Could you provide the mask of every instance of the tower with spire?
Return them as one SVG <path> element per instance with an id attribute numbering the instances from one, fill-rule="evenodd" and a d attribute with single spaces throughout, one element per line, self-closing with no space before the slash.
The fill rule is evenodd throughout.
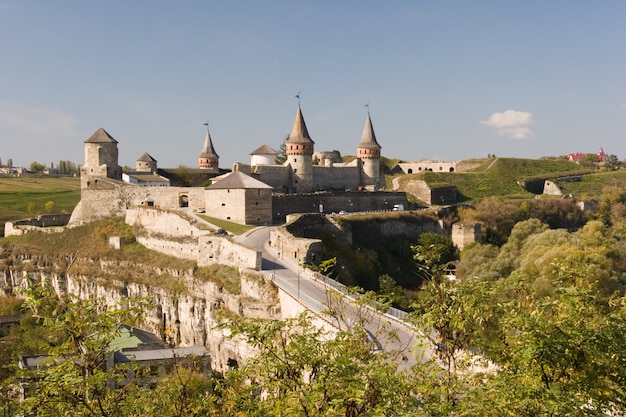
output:
<path id="1" fill-rule="evenodd" d="M 312 157 L 314 150 L 314 143 L 309 134 L 304 120 L 302 114 L 300 104 L 298 104 L 297 111 L 293 126 L 292 131 L 285 143 L 287 162 L 291 166 L 293 174 L 293 180 L 292 184 L 296 193 L 311 192 L 313 183 L 313 168 Z"/>
<path id="2" fill-rule="evenodd" d="M 361 140 L 357 146 L 357 158 L 362 162 L 361 181 L 363 186 L 369 189 L 376 189 L 380 182 L 380 166 L 381 148 L 376 139 L 369 111 L 369 109 L 361 139 Z"/>
<path id="3" fill-rule="evenodd" d="M 203 148 L 198 158 L 198 164 L 199 168 L 204 169 L 208 169 L 219 170 L 219 157 L 215 151 L 213 146 L 208 124 L 208 123 L 203 124 L 208 127 L 207 128 L 204 144 Z"/>

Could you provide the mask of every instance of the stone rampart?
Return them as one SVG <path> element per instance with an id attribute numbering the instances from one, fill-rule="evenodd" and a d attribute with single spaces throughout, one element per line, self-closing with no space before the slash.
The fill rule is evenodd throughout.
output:
<path id="1" fill-rule="evenodd" d="M 274 228 L 270 237 L 270 246 L 276 248 L 279 258 L 285 260 L 292 260 L 301 263 L 309 263 L 316 264 L 321 261 L 322 247 L 322 240 L 307 238 L 304 229 L 311 226 L 307 226 L 311 221 L 315 223 L 312 227 L 319 228 L 321 216 L 319 215 L 293 215 L 288 217 L 287 224 L 281 227 Z"/>
<path id="2" fill-rule="evenodd" d="M 551 181 L 545 181 L 543 190 L 543 194 L 560 196 L 563 194 L 562 191 L 559 186 L 555 183 Z"/>
<path id="3" fill-rule="evenodd" d="M 104 218 L 122 216 L 129 208 L 142 207 L 172 208 L 188 207 L 193 210 L 205 207 L 205 189 L 201 187 L 146 187 L 134 185 L 106 178 L 91 177 L 86 188 L 81 189 L 81 200 L 74 210 L 68 226 L 76 226 L 88 222 Z"/>
<path id="4" fill-rule="evenodd" d="M 313 190 L 356 190 L 361 185 L 360 176 L 360 166 L 323 166 L 313 165 Z"/>
<path id="5" fill-rule="evenodd" d="M 368 192 L 364 191 L 358 192 L 321 192 L 308 194 L 286 195 L 273 195 L 272 202 L 273 219 L 274 223 L 281 223 L 285 221 L 288 214 L 297 213 L 320 213 L 320 204 L 324 213 L 339 213 L 340 211 L 355 212 L 382 211 L 391 210 L 394 205 L 401 204 L 408 208 L 408 204 L 405 192 Z"/>
<path id="6" fill-rule="evenodd" d="M 257 270 L 261 270 L 262 257 L 261 253 L 234 242 L 229 237 L 213 234 L 211 229 L 195 220 L 182 217 L 179 213 L 171 212 L 165 210 L 136 208 L 127 210 L 126 215 L 126 223 L 132 226 L 140 226 L 144 228 L 146 233 L 136 237 L 138 242 L 151 249 L 173 256 L 194 260 L 201 266 L 207 266 L 213 264 L 221 264 Z"/>
<path id="7" fill-rule="evenodd" d="M 46 233 L 51 233 L 63 231 L 65 226 L 67 225 L 71 216 L 70 214 L 43 214 L 34 218 L 26 219 L 5 223 L 4 230 L 4 236 L 22 235 L 30 231 L 40 231 Z"/>
<path id="8" fill-rule="evenodd" d="M 466 224 L 456 223 L 452 225 L 451 238 L 453 242 L 459 249 L 463 249 L 467 245 L 472 243 L 481 241 L 481 225 L 477 223 L 475 224 Z"/>
<path id="9" fill-rule="evenodd" d="M 428 183 L 422 180 L 409 180 L 404 186 L 404 191 L 413 195 L 425 203 L 435 205 L 441 205 L 455 202 L 457 198 L 457 189 L 453 186 L 430 187 Z"/>
<path id="10" fill-rule="evenodd" d="M 419 161 L 415 162 L 410 162 L 398 163 L 398 165 L 405 174 L 415 174 L 421 172 L 427 171 L 438 172 L 455 172 L 457 168 L 458 161 L 451 162 L 439 161 Z"/>

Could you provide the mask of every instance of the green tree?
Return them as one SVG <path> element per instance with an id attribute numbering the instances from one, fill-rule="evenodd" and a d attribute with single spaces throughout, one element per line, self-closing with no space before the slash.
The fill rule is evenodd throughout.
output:
<path id="1" fill-rule="evenodd" d="M 422 279 L 429 280 L 443 276 L 446 266 L 450 262 L 458 259 L 458 250 L 450 239 L 433 232 L 421 233 L 417 245 L 411 245 L 414 260 L 418 266 L 419 272 Z"/>
<path id="2" fill-rule="evenodd" d="M 239 394 L 234 399 L 223 398 L 225 404 L 230 404 L 227 415 L 274 416 L 388 416 L 417 415 L 419 399 L 412 395 L 406 375 L 397 372 L 396 366 L 387 360 L 385 354 L 372 354 L 370 345 L 361 326 L 356 325 L 347 330 L 331 334 L 313 325 L 310 318 L 304 315 L 294 319 L 279 320 L 245 319 L 236 318 L 226 325 L 235 337 L 242 337 L 258 351 L 258 355 L 227 375 L 227 380 Z"/>
<path id="3" fill-rule="evenodd" d="M 30 171 L 37 173 L 41 173 L 42 172 L 46 169 L 46 165 L 38 163 L 39 162 L 32 162 L 29 167 Z"/>
<path id="4" fill-rule="evenodd" d="M 112 308 L 106 309 L 103 299 L 80 300 L 72 296 L 66 301 L 58 299 L 49 287 L 36 287 L 27 291 L 26 303 L 33 315 L 48 331 L 52 341 L 45 364 L 34 371 L 24 370 L 17 375 L 22 379 L 32 381 L 33 387 L 29 391 L 26 399 L 19 407 L 25 415 L 43 416 L 58 415 L 95 416 L 121 416 L 126 414 L 124 409 L 127 405 L 124 400 L 129 390 L 133 387 L 132 383 L 115 390 L 111 389 L 111 384 L 120 383 L 128 377 L 126 368 L 116 367 L 107 367 L 106 363 L 112 358 L 111 343 L 119 335 L 124 323 L 132 324 L 137 321 L 146 305 L 146 300 L 123 300 Z"/>
<path id="5" fill-rule="evenodd" d="M 409 302 L 406 296 L 404 289 L 396 282 L 394 278 L 387 274 L 384 274 L 379 277 L 379 289 L 378 293 L 381 298 L 392 303 L 396 307 L 406 311 L 409 307 Z"/>
<path id="6" fill-rule="evenodd" d="M 486 303 L 497 317 L 500 328 L 498 337 L 493 337 L 489 355 L 497 363 L 498 371 L 485 375 L 485 383 L 480 385 L 465 398 L 466 408 L 473 408 L 480 415 L 535 416 L 540 415 L 619 415 L 626 410 L 625 396 L 626 380 L 622 369 L 626 361 L 626 349 L 619 340 L 626 329 L 624 317 L 624 300 L 621 296 L 615 297 L 607 303 L 599 303 L 593 285 L 587 278 L 589 267 L 583 262 L 567 260 L 556 262 L 557 276 L 551 281 L 553 291 L 539 295 L 533 287 L 534 282 L 520 277 L 499 281 L 493 294 L 507 293 L 513 295 L 508 302 Z"/>
<path id="7" fill-rule="evenodd" d="M 286 147 L 286 141 L 289 139 L 289 135 L 287 135 L 284 140 L 279 147 L 278 153 L 277 154 L 275 158 L 275 162 L 277 165 L 281 165 L 287 160 Z"/>
<path id="8" fill-rule="evenodd" d="M 53 211 L 55 204 L 53 201 L 48 201 L 47 203 L 46 201 L 44 208 L 46 213 L 50 213 Z"/>

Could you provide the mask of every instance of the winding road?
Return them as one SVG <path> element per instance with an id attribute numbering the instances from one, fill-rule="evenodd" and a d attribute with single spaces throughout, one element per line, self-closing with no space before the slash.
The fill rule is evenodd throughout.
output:
<path id="1" fill-rule="evenodd" d="M 262 252 L 262 270 L 271 271 L 275 284 L 292 296 L 306 308 L 337 327 L 348 326 L 352 323 L 362 323 L 374 345 L 378 346 L 388 352 L 396 359 L 399 369 L 406 369 L 420 360 L 427 360 L 432 353 L 432 349 L 425 349 L 417 343 L 426 339 L 418 336 L 415 330 L 397 318 L 384 314 L 355 301 L 351 296 L 342 293 L 332 288 L 330 280 L 299 265 L 296 259 L 285 259 L 282 255 L 269 246 L 272 226 L 262 226 L 234 239 L 241 244 Z"/>

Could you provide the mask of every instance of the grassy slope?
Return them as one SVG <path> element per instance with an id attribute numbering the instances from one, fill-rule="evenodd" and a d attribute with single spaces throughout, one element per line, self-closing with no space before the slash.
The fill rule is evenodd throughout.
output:
<path id="1" fill-rule="evenodd" d="M 568 181 L 556 181 L 565 194 L 572 194 L 581 198 L 597 198 L 605 188 L 613 188 L 622 190 L 626 188 L 626 169 L 622 169 L 617 171 L 607 172 L 601 172 L 593 174 L 581 176 L 579 181 L 570 182 Z"/>
<path id="2" fill-rule="evenodd" d="M 12 255 L 27 255 L 32 258 L 30 265 L 18 265 L 12 264 L 15 260 L 0 259 L 0 268 L 8 269 L 7 262 L 15 268 L 59 268 L 64 269 L 75 268 L 74 272 L 95 278 L 104 277 L 105 273 L 101 271 L 99 264 L 88 260 L 73 262 L 73 257 L 114 261 L 111 265 L 121 265 L 124 279 L 131 282 L 142 283 L 175 290 L 184 290 L 186 282 L 179 274 L 171 275 L 171 271 L 193 271 L 193 276 L 202 281 L 211 281 L 220 284 L 233 294 L 239 294 L 239 274 L 236 268 L 223 265 L 213 265 L 199 268 L 195 261 L 179 258 L 148 249 L 136 242 L 124 245 L 121 250 L 114 249 L 108 243 L 109 236 L 120 236 L 129 241 L 133 236 L 133 228 L 125 224 L 123 216 L 91 222 L 81 226 L 65 230 L 61 233 L 42 233 L 36 232 L 0 239 L 0 252 Z M 147 268 L 146 265 L 153 267 L 158 273 Z M 55 259 L 52 263 L 46 258 Z"/>
<path id="3" fill-rule="evenodd" d="M 52 212 L 71 212 L 80 200 L 80 179 L 69 177 L 0 177 L 0 224 L 4 224 L 4 222 L 27 218 L 43 213 L 47 202 L 51 201 L 55 204 Z M 28 207 L 34 203 L 34 210 L 30 213 Z"/>
<path id="4" fill-rule="evenodd" d="M 418 179 L 426 181 L 432 187 L 455 186 L 459 194 L 459 202 L 497 196 L 512 198 L 530 198 L 534 195 L 524 189 L 518 182 L 539 178 L 554 178 L 576 174 L 582 172 L 578 165 L 562 159 L 551 160 L 547 159 L 536 160 L 511 158 L 497 158 L 473 161 L 479 165 L 471 171 L 461 173 L 455 172 L 451 173 L 427 172 L 403 176 L 400 183 L 405 183 L 411 179 Z"/>

